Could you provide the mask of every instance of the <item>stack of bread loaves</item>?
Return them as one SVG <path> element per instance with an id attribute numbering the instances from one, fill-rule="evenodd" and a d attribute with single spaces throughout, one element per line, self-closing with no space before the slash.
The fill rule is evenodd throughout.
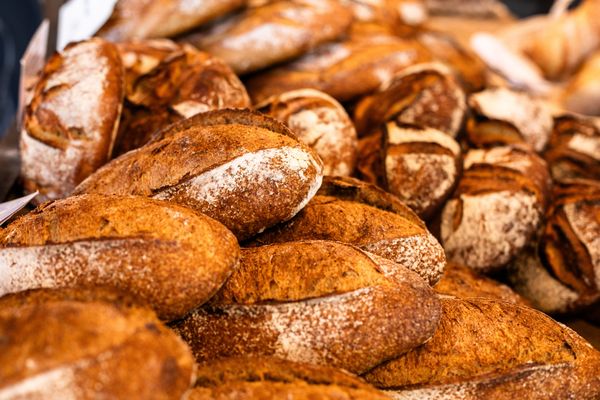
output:
<path id="1" fill-rule="evenodd" d="M 450 36 L 427 29 L 428 6 L 420 0 L 119 0 L 111 17 L 94 38 L 71 44 L 50 59 L 40 74 L 25 111 L 21 139 L 21 181 L 25 192 L 39 191 L 38 207 L 0 230 L 0 399 L 427 399 L 600 399 L 600 352 L 573 331 L 533 308 L 562 313 L 588 308 L 600 299 L 600 125 L 592 119 L 569 115 L 555 119 L 542 103 L 525 93 L 488 85 L 485 65 Z M 484 274 L 500 274 L 516 291 Z M 441 10 L 440 2 L 429 2 L 433 10 Z"/>

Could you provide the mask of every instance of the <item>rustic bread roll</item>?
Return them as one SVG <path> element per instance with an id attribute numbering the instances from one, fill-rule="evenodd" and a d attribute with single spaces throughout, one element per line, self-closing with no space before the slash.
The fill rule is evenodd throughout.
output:
<path id="1" fill-rule="evenodd" d="M 462 124 L 466 109 L 465 94 L 455 80 L 450 70 L 442 64 L 436 63 L 427 63 L 412 66 L 395 75 L 389 85 L 378 92 L 361 100 L 357 105 L 354 112 L 354 119 L 359 135 L 365 135 L 389 121 L 413 124 L 436 129 L 455 137 Z"/>
<path id="2" fill-rule="evenodd" d="M 323 241 L 307 241 L 277 244 L 243 250 L 240 266 L 206 308 L 196 310 L 176 325 L 175 329 L 188 342 L 198 362 L 239 355 L 258 355 L 275 356 L 293 361 L 327 365 L 361 373 L 426 341 L 434 333 L 439 317 L 439 303 L 433 292 L 425 282 L 414 273 L 389 261 L 367 253 L 347 244 Z M 383 269 L 387 270 L 393 278 L 385 276 Z"/>
<path id="3" fill-rule="evenodd" d="M 600 377 L 597 372 L 600 367 L 600 354 L 592 346 L 570 329 L 535 310 L 505 302 L 482 298 L 465 300 L 442 297 L 443 313 L 440 325 L 433 338 L 425 344 L 396 359 L 377 367 L 365 375 L 367 381 L 383 389 L 389 389 L 388 395 L 396 399 L 424 398 L 468 400 L 481 399 L 596 399 L 600 394 Z"/>
<path id="4" fill-rule="evenodd" d="M 453 296 L 462 299 L 478 298 L 480 297 L 501 300 L 507 302 L 530 307 L 531 303 L 507 286 L 477 273 L 470 268 L 450 261 L 445 267 L 443 276 L 433 289 L 438 293 Z"/>
<path id="5" fill-rule="evenodd" d="M 442 32 L 432 31 L 427 30 L 418 33 L 417 40 L 432 53 L 434 59 L 443 63 L 450 67 L 453 72 L 457 77 L 462 88 L 468 93 L 479 91 L 484 89 L 487 83 L 486 66 L 476 54 L 468 48 L 463 46 L 451 36 Z"/>
<path id="6" fill-rule="evenodd" d="M 402 24 L 413 26 L 418 26 L 425 22 L 428 16 L 426 6 L 422 0 L 341 0 L 342 4 L 351 9 L 355 20 L 363 22 L 373 22 L 382 23 L 392 26 Z"/>
<path id="7" fill-rule="evenodd" d="M 202 0 L 191 3 L 187 0 L 118 0 L 109 19 L 95 35 L 117 42 L 135 39 L 169 37 L 177 35 L 224 15 L 244 5 L 247 0 L 222 0 L 216 1 Z"/>
<path id="8" fill-rule="evenodd" d="M 71 193 L 75 186 L 107 161 L 111 155 L 122 107 L 123 91 L 123 71 L 120 59 L 115 46 L 100 39 L 91 39 L 68 45 L 63 51 L 52 56 L 46 64 L 34 89 L 33 97 L 25 110 L 20 142 L 21 158 L 21 175 L 26 192 L 40 191 L 34 202 L 65 197 Z"/>
<path id="9" fill-rule="evenodd" d="M 460 146 L 456 141 L 441 131 L 430 128 L 424 128 L 392 121 L 384 125 L 383 134 L 375 134 L 361 140 L 358 168 L 361 176 L 365 180 L 378 185 L 399 198 L 423 219 L 427 220 L 436 212 L 452 192 L 459 178 L 462 165 Z"/>
<path id="10" fill-rule="evenodd" d="M 332 400 L 344 399 L 365 400 L 373 399 L 384 400 L 389 398 L 360 379 L 345 371 L 325 366 L 320 366 L 303 363 L 297 363 L 270 357 L 233 357 L 200 364 L 195 389 L 191 391 L 189 400 L 212 399 L 284 399 L 305 400 L 315 399 Z"/>
<path id="11" fill-rule="evenodd" d="M 249 73 L 299 56 L 318 45 L 335 39 L 345 32 L 352 21 L 352 13 L 334 0 L 289 0 L 287 1 L 270 1 L 262 5 L 247 8 L 238 14 L 217 22 L 206 30 L 195 33 L 180 39 L 224 60 L 238 74 Z"/>
<path id="12" fill-rule="evenodd" d="M 596 302 L 600 297 L 600 183 L 596 181 L 572 180 L 555 186 L 553 203 L 547 215 L 547 222 L 541 238 L 537 254 L 534 248 L 520 255 L 510 267 L 510 279 L 516 291 L 532 301 L 535 307 L 549 313 L 563 313 L 581 309 Z"/>
<path id="13" fill-rule="evenodd" d="M 564 115 L 555 119 L 554 127 L 549 144 L 544 156 L 549 165 L 552 176 L 555 180 L 561 180 L 573 178 L 579 178 L 600 180 L 600 125 L 596 119 L 579 117 L 572 115 Z"/>
<path id="14" fill-rule="evenodd" d="M 481 272 L 488 272 L 500 269 L 513 259 L 516 255 L 528 242 L 540 226 L 547 201 L 550 180 L 545 162 L 534 153 L 522 147 L 497 147 L 489 150 L 472 150 L 467 153 L 464 160 L 464 173 L 452 198 L 446 204 L 441 214 L 440 235 L 448 259 L 470 267 Z"/>
<path id="15" fill-rule="evenodd" d="M 203 112 L 227 108 L 248 108 L 251 104 L 246 90 L 240 80 L 224 62 L 206 53 L 200 52 L 189 46 L 183 46 L 166 57 L 158 64 L 143 75 L 139 76 L 129 85 L 126 95 L 126 105 L 121 124 L 115 153 L 119 155 L 139 147 L 147 143 L 155 132 L 175 122 Z M 139 45 L 140 51 L 138 57 L 144 57 L 144 53 L 156 47 L 152 41 L 148 50 Z M 133 53 L 134 49 L 130 46 L 129 51 Z M 133 70 L 129 75 L 138 72 Z"/>
<path id="16" fill-rule="evenodd" d="M 248 111 L 234 110 L 224 110 L 200 114 L 172 125 L 160 133 L 152 143 L 115 159 L 86 180 L 77 189 L 77 193 L 95 193 L 117 195 L 131 194 L 172 201 L 202 212 L 216 219 L 232 230 L 239 240 L 246 239 L 277 223 L 290 219 L 311 199 L 321 185 L 322 175 L 322 163 L 314 151 L 297 141 L 286 127 L 272 119 Z"/>
<path id="17" fill-rule="evenodd" d="M 278 96 L 274 96 L 255 106 L 257 110 L 271 116 L 287 125 L 301 141 L 313 148 L 323 161 L 325 175 L 333 175 L 346 176 L 351 175 L 355 167 L 357 146 L 357 139 L 355 127 L 345 110 L 337 101 L 325 93 L 311 89 L 302 89 L 283 93 Z"/>
<path id="18" fill-rule="evenodd" d="M 191 310 L 207 301 L 223 283 L 237 264 L 240 250 L 234 236 L 220 224 L 207 217 L 176 205 L 138 197 L 110 197 L 95 195 L 85 195 L 70 198 L 45 205 L 11 224 L 0 233 L 0 295 L 36 288 L 48 288 L 109 286 L 129 293 L 155 309 L 161 319 L 170 320 L 181 317 Z"/>
<path id="19" fill-rule="evenodd" d="M 270 97 L 287 91 L 304 88 L 313 88 L 323 91 L 340 101 L 348 101 L 372 92 L 390 81 L 395 74 L 410 65 L 431 60 L 425 48 L 412 39 L 401 39 L 390 34 L 379 33 L 369 34 L 356 33 L 341 41 L 322 45 L 294 62 L 257 74 L 246 81 L 247 90 L 254 102 L 258 103 Z"/>
<path id="20" fill-rule="evenodd" d="M 175 334 L 161 324 L 152 311 L 129 304 L 105 302 L 75 291 L 53 292 L 43 290 L 2 297 L 0 303 L 0 397 L 4 399 L 87 399 L 110 398 L 176 399 L 182 397 L 191 384 L 194 374 L 194 362 L 189 350 Z"/>
<path id="21" fill-rule="evenodd" d="M 471 95 L 468 100 L 472 113 L 472 117 L 469 121 L 467 127 L 468 138 L 471 143 L 478 147 L 501 144 L 508 144 L 522 142 L 526 143 L 539 153 L 546 147 L 552 130 L 553 120 L 550 109 L 541 101 L 537 100 L 525 93 L 516 92 L 506 88 L 493 88 Z"/>
<path id="22" fill-rule="evenodd" d="M 333 177 L 326 177 L 320 191 L 295 218 L 256 237 L 250 245 L 255 245 L 314 239 L 338 241 L 355 245 L 362 249 L 395 262 L 415 272 L 431 284 L 437 282 L 441 276 L 446 261 L 443 250 L 435 238 L 430 234 L 422 221 L 396 197 L 386 193 L 374 186 L 351 178 Z"/>

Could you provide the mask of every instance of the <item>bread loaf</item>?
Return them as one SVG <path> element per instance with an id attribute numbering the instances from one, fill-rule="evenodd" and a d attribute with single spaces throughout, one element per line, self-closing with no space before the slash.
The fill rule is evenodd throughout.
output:
<path id="1" fill-rule="evenodd" d="M 547 202 L 550 182 L 546 164 L 542 159 L 525 148 L 517 147 L 497 147 L 487 150 L 472 150 L 467 153 L 464 160 L 464 173 L 452 198 L 446 203 L 441 214 L 441 240 L 449 260 L 466 265 L 481 272 L 488 272 L 500 269 L 510 262 L 529 241 L 540 226 Z"/>
<path id="2" fill-rule="evenodd" d="M 535 307 L 549 313 L 562 313 L 581 309 L 596 302 L 600 297 L 600 182 L 588 180 L 568 180 L 554 187 L 553 203 L 548 213 L 546 225 L 538 249 L 532 248 L 520 255 L 509 268 L 511 282 L 519 293 L 531 300 Z"/>
<path id="3" fill-rule="evenodd" d="M 21 159 L 21 175 L 26 192 L 40 191 L 37 202 L 65 197 L 83 180 L 108 160 L 112 152 L 122 107 L 123 91 L 123 71 L 121 61 L 115 46 L 100 39 L 90 39 L 82 42 L 70 44 L 63 51 L 52 56 L 46 64 L 34 89 L 32 99 L 25 109 L 20 143 Z"/>
<path id="4" fill-rule="evenodd" d="M 438 293 L 456 297 L 462 299 L 479 298 L 479 297 L 499 300 L 525 306 L 531 306 L 530 302 L 516 293 L 509 287 L 494 280 L 479 274 L 470 268 L 450 261 L 445 267 L 443 276 L 433 289 Z"/>
<path id="5" fill-rule="evenodd" d="M 255 106 L 258 110 L 273 117 L 287 125 L 300 140 L 315 150 L 323 162 L 325 175 L 349 176 L 353 173 L 356 160 L 357 137 L 355 127 L 343 107 L 334 99 L 325 93 L 311 89 L 301 89 L 284 93 L 270 98 Z"/>
<path id="6" fill-rule="evenodd" d="M 180 39 L 222 59 L 233 68 L 236 73 L 243 74 L 255 71 L 299 56 L 322 43 L 334 40 L 346 31 L 352 21 L 352 13 L 334 0 L 289 0 L 287 1 L 269 1 L 264 4 L 249 7 L 237 14 L 217 22 L 207 29 Z"/>
<path id="7" fill-rule="evenodd" d="M 535 151 L 540 152 L 545 148 L 549 139 L 553 124 L 552 114 L 542 101 L 537 100 L 527 94 L 517 92 L 504 88 L 494 88 L 477 93 L 470 96 L 468 102 L 473 115 L 468 124 L 467 128 L 469 141 L 477 147 L 524 142 L 531 146 Z"/>
<path id="8" fill-rule="evenodd" d="M 191 391 L 189 400 L 212 399 L 257 399 L 257 398 L 306 400 L 315 399 L 331 400 L 344 399 L 365 400 L 374 399 L 381 400 L 388 399 L 385 395 L 358 378 L 345 371 L 325 366 L 320 366 L 309 364 L 292 362 L 271 357 L 236 357 L 211 361 L 199 365 L 195 389 Z"/>
<path id="9" fill-rule="evenodd" d="M 380 23 L 392 26 L 396 28 L 400 25 L 418 26 L 424 23 L 428 17 L 426 6 L 422 0 L 342 0 L 342 4 L 351 9 L 356 20 L 363 22 L 373 22 Z"/>
<path id="10" fill-rule="evenodd" d="M 393 76 L 391 81 L 377 93 L 365 98 L 358 103 L 354 112 L 354 119 L 359 135 L 366 135 L 389 121 L 412 124 L 424 127 L 434 128 L 454 137 L 461 126 L 466 111 L 465 94 L 455 80 L 450 70 L 442 64 L 436 63 L 427 63 L 412 66 Z"/>
<path id="11" fill-rule="evenodd" d="M 395 262 L 417 273 L 431 284 L 437 282 L 441 276 L 446 261 L 443 250 L 435 238 L 430 234 L 422 221 L 396 197 L 386 193 L 372 185 L 350 178 L 326 177 L 320 191 L 296 217 L 285 224 L 277 226 L 254 239 L 253 244 L 265 244 L 299 240 L 309 240 L 313 239 L 338 241 L 355 245 L 362 249 Z"/>
<path id="12" fill-rule="evenodd" d="M 504 302 L 487 299 L 460 300 L 453 298 L 442 298 L 443 314 L 440 326 L 430 341 L 395 360 L 390 361 L 374 369 L 365 375 L 367 381 L 383 389 L 389 389 L 390 396 L 396 399 L 428 398 L 465 400 L 478 399 L 594 399 L 600 397 L 600 377 L 597 372 L 600 367 L 600 353 L 574 332 L 541 313 L 528 308 Z"/>
<path id="13" fill-rule="evenodd" d="M 130 152 L 114 160 L 98 171 L 79 186 L 76 192 L 116 195 L 132 194 L 175 202 L 205 213 L 231 229 L 240 240 L 247 239 L 268 227 L 291 218 L 309 201 L 319 188 L 322 178 L 322 164 L 318 156 L 311 149 L 297 141 L 286 127 L 272 119 L 248 111 L 234 110 L 225 110 L 201 114 L 168 127 L 151 143 L 135 151 Z"/>
<path id="14" fill-rule="evenodd" d="M 441 131 L 431 128 L 424 128 L 392 121 L 385 125 L 382 134 L 376 134 L 361 140 L 358 168 L 361 177 L 365 180 L 378 185 L 399 198 L 422 218 L 427 220 L 436 212 L 453 190 L 459 178 L 462 166 L 460 146 L 456 141 Z"/>
<path id="15" fill-rule="evenodd" d="M 327 365 L 361 373 L 390 358 L 403 353 L 427 340 L 433 333 L 438 322 L 439 304 L 433 292 L 424 281 L 411 271 L 346 244 L 326 241 L 306 241 L 277 244 L 243 250 L 240 266 L 208 305 L 194 312 L 174 327 L 191 347 L 198 361 L 241 355 L 272 355 L 294 361 Z M 382 272 L 385 267 L 394 278 L 388 277 Z"/>
<path id="16" fill-rule="evenodd" d="M 544 156 L 549 165 L 552 176 L 555 180 L 578 178 L 600 180 L 600 126 L 596 119 L 579 117 L 572 115 L 564 115 L 555 119 L 554 127 L 549 144 Z"/>
<path id="17" fill-rule="evenodd" d="M 48 292 L 44 290 L 5 296 L 0 301 L 0 397 L 5 399 L 68 399 L 129 398 L 160 399 L 177 399 L 182 397 L 192 382 L 194 373 L 194 362 L 190 351 L 176 335 L 160 323 L 152 311 L 129 304 L 105 302 L 76 291 L 58 292 Z"/>
<path id="18" fill-rule="evenodd" d="M 149 199 L 133 197 L 110 197 L 95 195 L 83 195 L 47 204 L 15 221 L 0 233 L 0 295 L 38 288 L 48 288 L 109 286 L 128 293 L 155 309 L 161 319 L 170 320 L 181 317 L 191 310 L 207 301 L 223 283 L 237 265 L 239 250 L 235 237 L 222 225 L 207 217 L 176 205 Z"/>
<path id="19" fill-rule="evenodd" d="M 109 19 L 96 34 L 109 40 L 119 42 L 134 39 L 169 37 L 182 33 L 226 14 L 244 5 L 247 0 L 222 0 L 216 1 L 202 0 L 191 3 L 187 0 L 163 0 L 159 1 L 149 0 L 118 0 Z"/>
<path id="20" fill-rule="evenodd" d="M 428 61 L 430 57 L 426 50 L 413 39 L 401 39 L 390 34 L 378 33 L 365 34 L 356 33 L 343 40 L 322 45 L 295 61 L 257 74 L 246 81 L 247 90 L 254 102 L 258 103 L 270 97 L 287 91 L 304 88 L 312 88 L 325 92 L 340 101 L 348 101 L 370 93 L 389 82 L 397 72 L 415 63 Z"/>
<path id="21" fill-rule="evenodd" d="M 183 46 L 173 51 L 145 73 L 138 75 L 144 67 L 135 62 L 126 75 L 135 79 L 127 85 L 125 109 L 121 123 L 115 153 L 119 155 L 139 147 L 147 143 L 154 133 L 177 121 L 191 117 L 199 113 L 227 108 L 247 108 L 251 105 L 248 95 L 242 83 L 230 68 L 222 61 L 206 53 L 200 52 L 189 46 Z M 158 60 L 155 40 L 145 46 L 139 42 L 131 44 L 127 47 L 127 53 L 121 52 L 123 58 L 139 57 L 151 64 Z M 149 52 L 155 53 L 152 59 L 144 55 Z"/>

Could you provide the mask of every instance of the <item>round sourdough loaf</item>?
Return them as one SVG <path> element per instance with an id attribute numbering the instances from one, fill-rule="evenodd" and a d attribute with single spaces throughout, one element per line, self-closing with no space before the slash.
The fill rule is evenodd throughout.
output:
<path id="1" fill-rule="evenodd" d="M 366 135 L 389 121 L 395 121 L 439 130 L 453 137 L 456 136 L 462 124 L 466 111 L 465 94 L 454 78 L 450 69 L 441 63 L 424 63 L 411 66 L 394 75 L 391 80 L 377 92 L 361 100 L 356 106 L 354 113 L 354 119 L 359 135 Z"/>
<path id="2" fill-rule="evenodd" d="M 358 400 L 367 400 L 371 399 L 384 400 L 389 398 L 384 394 L 362 380 L 346 371 L 324 366 L 293 362 L 272 357 L 236 357 L 210 361 L 199 365 L 195 388 L 191 391 L 189 400 L 229 399 L 244 400 L 258 399 L 331 400 L 349 399 Z"/>
<path id="3" fill-rule="evenodd" d="M 254 112 L 239 110 L 223 110 L 200 114 L 172 125 L 159 133 L 152 142 L 141 148 L 123 155 L 106 165 L 85 181 L 77 189 L 77 193 L 130 194 L 172 201 L 202 212 L 219 221 L 232 230 L 240 240 L 246 239 L 277 223 L 290 219 L 308 203 L 322 183 L 322 162 L 314 151 L 299 142 L 285 126 L 272 119 Z"/>
<path id="4" fill-rule="evenodd" d="M 433 291 L 419 276 L 403 267 L 364 252 L 350 245 L 325 241 L 305 241 L 278 244 L 247 249 L 243 250 L 240 266 L 209 304 L 193 312 L 175 326 L 176 331 L 189 343 L 196 358 L 200 362 L 222 357 L 242 355 L 258 355 L 275 356 L 295 361 L 327 365 L 361 373 L 428 340 L 435 330 L 439 316 L 439 303 Z"/>
<path id="5" fill-rule="evenodd" d="M 25 190 L 29 192 L 40 191 L 35 202 L 66 197 L 81 182 L 109 159 L 113 148 L 122 107 L 124 89 L 122 64 L 115 46 L 101 39 L 95 38 L 68 45 L 63 51 L 52 56 L 45 66 L 33 91 L 33 96 L 25 110 L 20 142 L 21 160 L 21 176 Z"/>
<path id="6" fill-rule="evenodd" d="M 377 367 L 364 376 L 367 381 L 386 391 L 393 399 L 423 399 L 468 400 L 485 399 L 496 400 L 517 398 L 530 400 L 555 399 L 597 399 L 600 395 L 600 353 L 576 333 L 540 312 L 526 307 L 489 299 L 477 299 L 461 300 L 449 297 L 441 298 L 444 312 L 439 327 L 432 339 L 422 346 Z"/>
<path id="7" fill-rule="evenodd" d="M 0 232 L 0 295 L 38 288 L 86 287 L 107 286 L 127 292 L 152 307 L 163 320 L 170 320 L 181 317 L 191 310 L 207 301 L 218 289 L 236 266 L 239 258 L 239 247 L 234 236 L 223 226 L 210 218 L 174 204 L 138 197 L 111 197 L 96 195 L 82 195 L 47 204 L 22 217 Z"/>
<path id="8" fill-rule="evenodd" d="M 422 218 L 428 220 L 443 204 L 454 189 L 460 177 L 462 162 L 460 145 L 451 137 L 437 129 L 420 127 L 391 121 L 384 126 L 383 133 L 378 132 L 361 139 L 359 156 L 358 171 L 363 179 L 378 185 L 399 198 Z"/>
<path id="9" fill-rule="evenodd" d="M 181 46 L 165 41 L 146 41 L 120 44 L 119 50 L 126 66 L 126 100 L 114 154 L 119 155 L 144 145 L 151 139 L 152 135 L 170 124 L 203 112 L 228 108 L 250 108 L 250 100 L 244 86 L 232 70 L 222 61 L 204 52 L 200 52 L 189 46 Z M 174 48 L 170 53 L 164 54 L 169 47 Z"/>
<path id="10" fill-rule="evenodd" d="M 163 0 L 159 1 L 147 0 L 118 0 L 109 19 L 95 35 L 117 42 L 133 39 L 168 37 L 177 35 L 222 16 L 243 6 L 248 0 L 194 0 L 194 4 L 186 0 Z"/>
<path id="11" fill-rule="evenodd" d="M 69 290 L 65 291 L 52 291 L 43 290 L 6 296 L 0 300 L 0 399 L 88 399 L 113 398 L 180 399 L 189 388 L 194 376 L 194 360 L 188 348 L 175 334 L 160 323 L 152 311 L 126 302 L 117 296 L 107 297 L 105 293 L 99 297 L 92 293 Z"/>
<path id="12" fill-rule="evenodd" d="M 241 12 L 216 22 L 206 29 L 181 38 L 181 40 L 224 60 L 238 74 L 249 73 L 299 56 L 322 43 L 336 39 L 347 30 L 352 21 L 352 13 L 334 0 L 290 0 L 286 1 L 270 1 L 246 8 Z"/>
<path id="13" fill-rule="evenodd" d="M 517 255 L 525 246 L 541 225 L 549 195 L 550 178 L 545 162 L 533 152 L 524 147 L 512 147 L 506 146 L 483 150 L 470 150 L 464 158 L 464 173 L 452 198 L 447 202 L 441 213 L 440 236 L 448 259 L 483 272 L 501 269 Z"/>
<path id="14" fill-rule="evenodd" d="M 324 164 L 324 175 L 330 175 L 347 176 L 353 173 L 356 161 L 357 137 L 354 125 L 344 108 L 332 97 L 322 92 L 312 89 L 299 89 L 274 96 L 257 105 L 257 110 L 271 116 L 287 125 L 298 138 L 317 152 Z"/>
<path id="15" fill-rule="evenodd" d="M 443 249 L 419 218 L 397 198 L 374 186 L 352 178 L 338 177 L 326 177 L 319 193 L 295 218 L 284 224 L 279 225 L 256 237 L 249 245 L 256 245 L 290 241 L 318 239 L 323 240 L 331 240 L 353 244 L 367 251 L 395 262 L 417 273 L 432 285 L 441 278 L 446 261 Z"/>

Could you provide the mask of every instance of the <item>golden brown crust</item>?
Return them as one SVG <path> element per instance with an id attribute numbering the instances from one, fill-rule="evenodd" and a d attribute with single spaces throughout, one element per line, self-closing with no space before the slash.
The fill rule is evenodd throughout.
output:
<path id="1" fill-rule="evenodd" d="M 272 119 L 248 111 L 238 110 L 225 110 L 201 114 L 168 128 L 159 134 L 157 140 L 114 160 L 85 181 L 77 189 L 77 193 L 128 194 L 144 196 L 175 202 L 203 212 L 221 222 L 235 233 L 240 240 L 246 239 L 270 226 L 293 217 L 314 194 L 320 185 L 322 176 L 322 164 L 318 157 L 311 149 L 292 138 L 287 128 Z M 267 198 L 270 204 L 269 208 L 264 206 Z M 280 131 L 290 135 L 285 137 Z"/>
<path id="2" fill-rule="evenodd" d="M 385 360 L 416 346 L 429 338 L 435 329 L 439 312 L 437 301 L 428 285 L 412 272 L 398 265 L 385 265 L 386 261 L 367 254 L 346 244 L 322 241 L 307 241 L 267 246 L 246 250 L 240 267 L 209 305 L 196 311 L 179 323 L 175 328 L 190 345 L 197 359 L 203 361 L 221 357 L 249 354 L 258 355 L 274 355 L 291 360 L 329 365 L 357 372 L 363 372 Z M 304 284 L 297 284 L 305 278 Z"/>
<path id="3" fill-rule="evenodd" d="M 515 396 L 528 399 L 565 398 L 596 398 L 600 393 L 600 378 L 596 372 L 600 365 L 600 354 L 583 339 L 568 328 L 557 323 L 545 315 L 529 308 L 490 299 L 459 300 L 454 298 L 443 298 L 443 317 L 435 336 L 424 345 L 367 373 L 364 378 L 381 388 L 387 388 L 402 394 L 403 389 L 414 396 L 428 391 L 433 398 L 445 398 L 458 391 L 466 399 L 484 398 L 505 399 Z"/>
<path id="4" fill-rule="evenodd" d="M 170 37 L 187 31 L 228 13 L 244 5 L 246 0 L 221 0 L 217 1 L 207 0 L 197 1 L 192 7 L 184 0 L 163 0 L 159 1 L 145 0 L 118 0 L 109 19 L 99 30 L 95 35 L 117 42 L 135 39 Z"/>
<path id="5" fill-rule="evenodd" d="M 144 68 L 137 63 L 127 70 L 129 77 L 136 79 L 128 83 L 126 96 L 127 102 L 121 123 L 115 154 L 119 155 L 146 144 L 156 132 L 177 121 L 208 111 L 229 108 L 249 108 L 250 100 L 242 83 L 229 67 L 222 61 L 206 53 L 200 52 L 188 46 L 183 46 L 167 55 L 154 67 L 142 74 L 138 75 Z M 144 60 L 150 58 L 149 64 L 158 59 L 164 54 L 158 54 L 153 40 L 145 46 L 140 42 L 130 44 L 126 51 Z M 153 53 L 149 57 L 146 53 Z"/>
<path id="6" fill-rule="evenodd" d="M 43 290 L 4 297 L 0 301 L 0 329 L 3 339 L 0 344 L 0 396 L 10 398 L 52 399 L 69 398 L 91 399 L 99 397 L 165 399 L 180 398 L 189 387 L 193 377 L 194 365 L 192 356 L 184 343 L 160 323 L 152 311 L 132 305 L 115 304 L 82 297 L 80 293 L 47 292 Z"/>
<path id="7" fill-rule="evenodd" d="M 260 73 L 252 77 L 246 82 L 249 94 L 256 104 L 272 96 L 288 91 L 303 88 L 314 88 L 322 91 L 341 101 L 347 101 L 372 92 L 391 80 L 394 74 L 412 64 L 429 61 L 430 57 L 425 49 L 415 41 L 410 39 L 401 39 L 389 34 L 381 33 L 377 34 L 355 34 L 344 40 L 320 46 L 300 59 L 289 64 Z"/>
<path id="8" fill-rule="evenodd" d="M 161 318 L 168 320 L 180 317 L 208 300 L 222 284 L 237 264 L 240 251 L 234 236 L 223 226 L 210 218 L 173 204 L 137 197 L 110 197 L 95 195 L 82 195 L 47 204 L 17 220 L 2 231 L 0 237 L 1 268 L 5 277 L 0 287 L 2 294 L 42 287 L 63 287 L 86 288 L 97 286 L 109 286 L 128 293 L 153 307 Z"/>
<path id="9" fill-rule="evenodd" d="M 65 197 L 83 180 L 108 160 L 112 152 L 121 111 L 124 89 L 122 64 L 115 46 L 101 39 L 96 38 L 68 45 L 61 53 L 55 54 L 45 66 L 35 87 L 32 99 L 25 111 L 21 141 L 21 174 L 25 190 L 29 192 L 41 191 L 36 202 Z"/>
<path id="10" fill-rule="evenodd" d="M 322 43 L 334 40 L 346 31 L 352 20 L 352 14 L 336 1 L 328 0 L 292 0 L 288 1 L 270 1 L 265 4 L 248 8 L 237 14 L 216 23 L 208 29 L 180 39 L 222 59 L 239 74 L 249 73 L 301 55 Z"/>
<path id="11" fill-rule="evenodd" d="M 509 287 L 494 280 L 477 273 L 470 268 L 464 266 L 453 262 L 449 262 L 444 269 L 444 274 L 434 288 L 437 293 L 453 296 L 461 299 L 465 299 L 481 297 L 494 299 L 525 306 L 531 306 L 530 302 L 516 293 Z"/>

